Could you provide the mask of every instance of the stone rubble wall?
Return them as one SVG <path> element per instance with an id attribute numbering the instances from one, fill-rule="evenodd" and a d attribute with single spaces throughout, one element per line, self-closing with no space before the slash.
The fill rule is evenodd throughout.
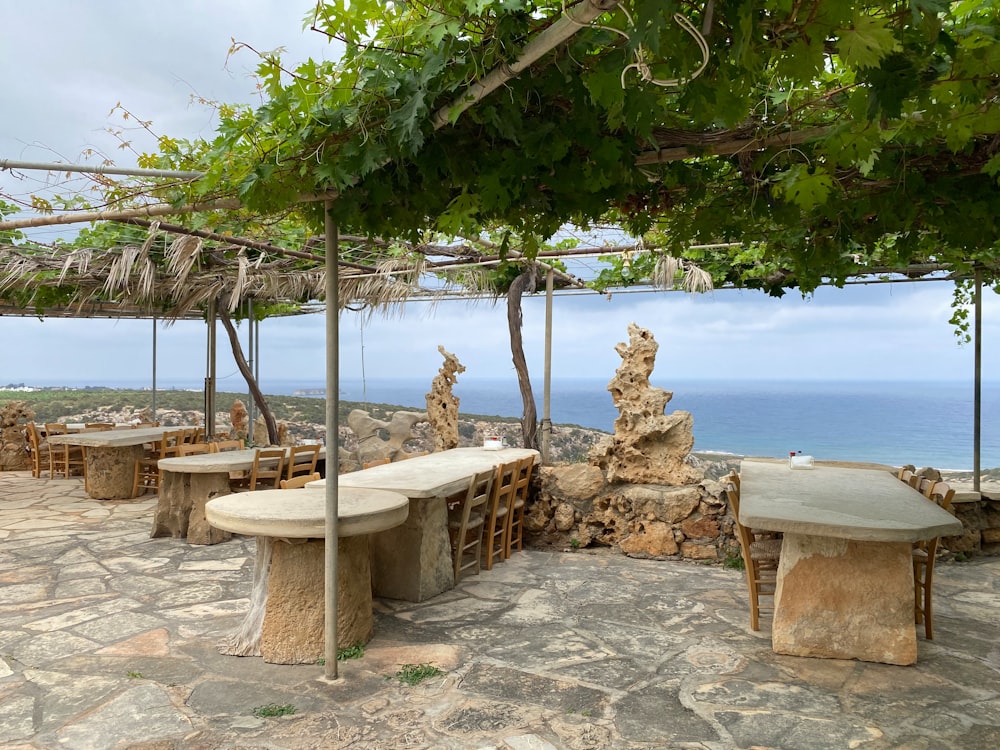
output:
<path id="1" fill-rule="evenodd" d="M 597 546 L 612 547 L 631 557 L 657 559 L 677 558 L 712 561 L 726 560 L 740 555 L 733 519 L 723 493 L 723 484 L 718 478 L 706 477 L 696 484 L 685 485 L 609 483 L 600 468 L 588 463 L 537 467 L 525 520 L 525 530 L 529 543 L 535 546 L 569 549 Z M 712 463 L 712 474 L 728 474 L 729 464 L 723 461 Z M 708 467 L 692 455 L 689 466 L 699 472 Z"/>

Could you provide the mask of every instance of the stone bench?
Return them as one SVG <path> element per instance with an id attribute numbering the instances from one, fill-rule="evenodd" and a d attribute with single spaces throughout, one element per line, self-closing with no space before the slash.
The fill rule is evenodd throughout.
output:
<path id="1" fill-rule="evenodd" d="M 261 655 L 266 662 L 287 664 L 314 663 L 325 653 L 324 643 L 325 601 L 325 491 L 310 488 L 294 490 L 259 490 L 214 498 L 205 504 L 207 522 L 228 532 L 253 535 L 258 539 L 250 610 L 241 626 L 220 644 L 221 653 L 240 656 Z M 380 490 L 340 488 L 338 495 L 338 598 L 337 607 L 338 649 L 369 641 L 373 632 L 372 598 L 369 535 L 397 526 L 406 520 L 409 502 L 403 494 Z"/>

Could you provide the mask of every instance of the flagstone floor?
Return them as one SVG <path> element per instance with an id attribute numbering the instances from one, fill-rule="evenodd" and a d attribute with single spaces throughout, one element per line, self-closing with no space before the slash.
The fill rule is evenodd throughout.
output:
<path id="1" fill-rule="evenodd" d="M 34 480 L 25 472 L 0 473 L 0 749 L 158 750 L 364 748 L 637 750 L 641 748 L 939 749 L 1000 747 L 1000 558 L 941 564 L 937 570 L 935 641 L 919 640 L 919 664 L 909 667 L 780 656 L 771 652 L 768 631 L 749 632 L 742 572 L 692 563 L 637 560 L 611 553 L 527 551 L 425 603 L 377 600 L 376 634 L 361 658 L 341 662 L 337 681 L 325 681 L 321 665 L 285 666 L 218 654 L 214 644 L 239 622 L 248 605 L 254 542 L 246 537 L 204 547 L 148 536 L 155 499 L 103 503 L 86 498 L 80 480 Z M 442 673 L 411 687 L 397 678 L 405 665 L 434 665 Z M 267 706 L 295 712 L 268 718 Z"/>

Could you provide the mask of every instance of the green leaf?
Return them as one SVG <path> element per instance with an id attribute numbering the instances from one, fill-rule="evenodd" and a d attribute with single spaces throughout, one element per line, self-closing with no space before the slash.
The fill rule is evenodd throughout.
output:
<path id="1" fill-rule="evenodd" d="M 901 46 L 883 19 L 858 12 L 854 19 L 853 28 L 841 30 L 839 48 L 840 55 L 845 64 L 856 69 L 875 67 L 889 53 L 900 50 Z"/>
<path id="2" fill-rule="evenodd" d="M 817 167 L 811 170 L 804 165 L 795 165 L 778 178 L 775 184 L 775 191 L 785 199 L 807 212 L 826 201 L 834 187 L 834 179 L 821 167 Z"/>

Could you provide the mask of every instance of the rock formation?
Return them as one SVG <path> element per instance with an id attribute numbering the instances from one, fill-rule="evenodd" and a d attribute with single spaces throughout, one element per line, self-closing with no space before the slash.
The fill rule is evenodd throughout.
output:
<path id="1" fill-rule="evenodd" d="M 418 439 L 413 433 L 414 425 L 428 421 L 428 414 L 405 411 L 397 411 L 392 414 L 389 421 L 380 420 L 373 417 L 367 412 L 359 409 L 350 411 L 347 422 L 357 439 L 357 463 L 362 466 L 366 463 L 383 459 L 396 460 L 404 450 L 404 444 Z"/>
<path id="2" fill-rule="evenodd" d="M 25 424 L 35 418 L 35 413 L 25 401 L 10 401 L 0 411 L 0 471 L 11 470 L 22 470 L 30 468 L 30 460 Z"/>
<path id="3" fill-rule="evenodd" d="M 614 348 L 623 360 L 607 387 L 620 414 L 614 424 L 614 434 L 605 438 L 590 451 L 589 462 L 602 469 L 609 483 L 655 484 L 681 486 L 699 482 L 703 474 L 685 462 L 694 444 L 692 415 L 688 412 L 676 411 L 669 415 L 665 414 L 665 407 L 672 397 L 671 392 L 650 385 L 649 378 L 653 370 L 658 346 L 650 331 L 630 322 L 628 329 L 629 344 L 620 343 Z"/>
<path id="4" fill-rule="evenodd" d="M 247 440 L 249 433 L 249 427 L 248 423 L 249 417 L 247 408 L 241 400 L 238 399 L 234 401 L 229 413 L 231 426 L 230 437 L 233 439 L 240 439 Z"/>
<path id="5" fill-rule="evenodd" d="M 431 392 L 425 395 L 428 419 L 433 428 L 435 439 L 435 451 L 441 451 L 459 447 L 458 420 L 459 398 L 453 395 L 452 389 L 457 381 L 457 374 L 465 371 L 465 366 L 460 363 L 455 355 L 448 352 L 439 344 L 438 350 L 444 358 L 444 362 L 437 376 L 432 380 Z"/>
<path id="6" fill-rule="evenodd" d="M 258 415 L 254 423 L 253 434 L 253 443 L 258 446 L 264 446 L 269 445 L 269 437 L 266 422 L 263 415 Z M 278 440 L 277 445 L 283 446 L 294 445 L 295 441 L 294 437 L 290 435 L 287 425 L 281 421 L 277 421 L 277 436 Z"/>
<path id="7" fill-rule="evenodd" d="M 707 480 L 690 452 L 694 444 L 691 415 L 686 412 L 663 413 L 673 394 L 649 384 L 658 347 L 651 333 L 633 323 L 629 327 L 629 344 L 620 343 L 615 347 L 623 362 L 607 387 L 620 414 L 614 425 L 614 434 L 603 437 L 589 452 L 589 465 L 540 466 L 524 526 L 529 535 L 563 547 L 614 546 L 630 556 L 659 558 L 677 556 L 690 559 L 716 560 L 737 551 L 732 534 L 733 523 L 719 481 Z"/>

